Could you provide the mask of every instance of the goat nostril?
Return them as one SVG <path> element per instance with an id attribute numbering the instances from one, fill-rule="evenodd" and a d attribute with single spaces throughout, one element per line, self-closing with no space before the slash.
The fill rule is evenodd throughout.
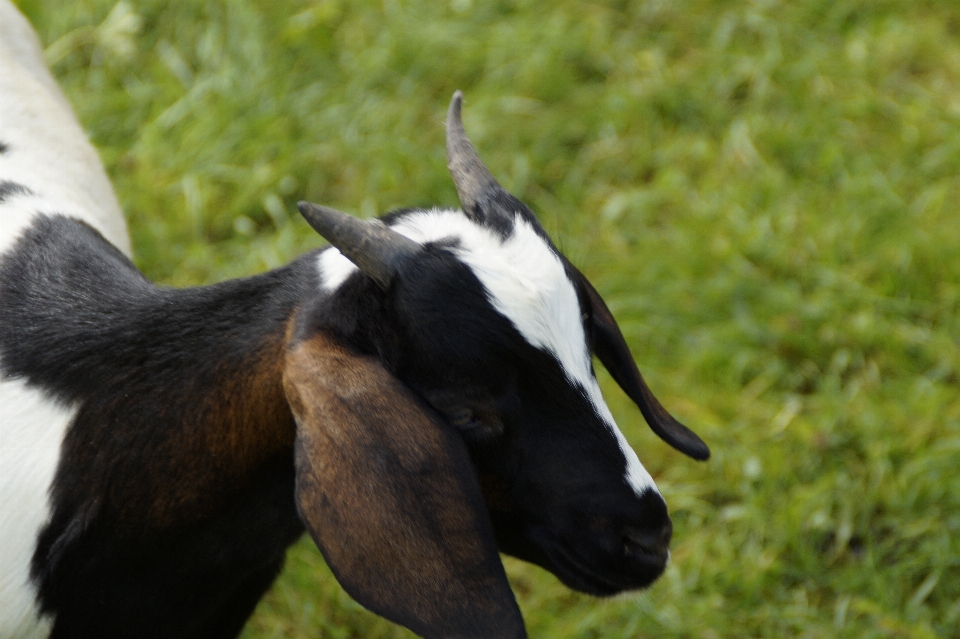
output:
<path id="1" fill-rule="evenodd" d="M 639 557 L 645 557 L 654 556 L 658 558 L 665 558 L 668 552 L 670 542 L 672 535 L 672 525 L 669 521 L 659 530 L 647 530 L 631 527 L 626 527 L 623 532 L 624 553 L 628 556 Z"/>

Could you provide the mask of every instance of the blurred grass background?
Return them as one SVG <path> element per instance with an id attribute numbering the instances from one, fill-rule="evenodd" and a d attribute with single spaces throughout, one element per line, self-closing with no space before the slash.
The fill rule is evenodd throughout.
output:
<path id="1" fill-rule="evenodd" d="M 547 229 L 609 301 L 645 374 L 665 405 L 709 441 L 715 455 L 706 465 L 689 461 L 658 440 L 608 377 L 601 379 L 612 410 L 671 506 L 676 528 L 672 566 L 649 592 L 600 601 L 572 593 L 542 570 L 508 560 L 506 565 L 533 638 L 723 637 L 960 637 L 960 49 L 960 4 L 953 0 L 659 0 L 561 1 L 293 0 L 283 2 L 158 0 L 19 0 L 46 45 L 48 59 L 107 165 L 129 218 L 138 263 L 151 278 L 173 286 L 203 284 L 273 268 L 322 243 L 294 213 L 297 199 L 315 200 L 366 216 L 398 206 L 458 203 L 443 160 L 443 114 L 454 89 L 466 91 L 465 126 L 495 175 L 538 212 Z M 250 622 L 242 637 L 410 637 L 352 602 L 336 585 L 310 540 L 293 547 L 287 568 Z"/>

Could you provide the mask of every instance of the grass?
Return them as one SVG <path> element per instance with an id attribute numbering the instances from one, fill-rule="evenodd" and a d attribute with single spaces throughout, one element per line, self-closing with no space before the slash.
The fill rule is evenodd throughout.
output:
<path id="1" fill-rule="evenodd" d="M 294 201 L 308 198 L 366 216 L 398 206 L 457 203 L 444 165 L 443 112 L 454 89 L 466 91 L 466 126 L 494 174 L 539 213 L 546 227 L 607 298 L 652 386 L 671 409 L 710 443 L 715 455 L 706 465 L 687 460 L 656 439 L 614 384 L 602 379 L 611 409 L 670 503 L 676 528 L 672 565 L 649 592 L 602 602 L 570 592 L 541 570 L 508 560 L 508 570 L 533 638 L 960 637 L 960 26 L 960 6 L 952 0 L 678 0 L 433 2 L 425 0 L 254 2 L 21 0 L 46 45 L 50 62 L 107 165 L 129 219 L 139 266 L 154 279 L 173 285 L 201 284 L 269 269 L 322 242 L 295 216 Z M 293 547 L 286 571 L 259 607 L 242 637 L 409 637 L 352 602 L 334 582 L 311 542 Z"/>

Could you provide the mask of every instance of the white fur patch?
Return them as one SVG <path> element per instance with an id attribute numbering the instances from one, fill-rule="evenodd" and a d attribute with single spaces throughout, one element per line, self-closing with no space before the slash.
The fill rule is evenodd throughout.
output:
<path id="1" fill-rule="evenodd" d="M 53 621 L 48 617 L 41 617 L 36 601 L 36 588 L 29 578 L 30 564 L 38 535 L 50 516 L 49 492 L 57 467 L 62 439 L 77 410 L 67 409 L 53 401 L 41 391 L 28 387 L 23 380 L 0 381 L 0 405 L 4 415 L 0 427 L 0 549 L 0 637 L 34 638 L 48 636 Z"/>
<path id="2" fill-rule="evenodd" d="M 317 260 L 322 288 L 327 291 L 331 292 L 339 288 L 348 277 L 354 272 L 359 269 L 335 247 L 330 247 L 319 254 Z"/>
<path id="3" fill-rule="evenodd" d="M 25 200 L 33 200 L 37 198 L 18 195 L 10 195 L 4 203 L 0 204 L 0 257 L 12 247 L 23 233 L 26 228 L 30 226 L 37 215 L 36 208 L 29 205 Z"/>
<path id="4" fill-rule="evenodd" d="M 68 102 L 47 69 L 40 44 L 26 19 L 6 0 L 0 0 L 0 141 L 9 146 L 8 151 L 0 155 L 0 180 L 22 185 L 36 195 L 30 213 L 58 213 L 84 221 L 99 231 L 104 237 L 127 255 L 132 254 L 126 225 L 115 196 L 98 156 L 78 123 Z M 0 218 L 9 218 L 0 223 L 0 250 L 9 247 L 26 224 L 21 211 L 8 212 L 10 206 L 23 200 L 23 195 L 11 195 L 0 207 Z"/>
<path id="5" fill-rule="evenodd" d="M 461 211 L 434 209 L 427 211 L 410 213 L 391 226 L 397 232 L 421 243 L 456 237 L 461 245 L 456 251 L 458 258 L 472 270 L 487 290 L 496 309 L 510 321 L 530 344 L 552 354 L 560 364 L 571 383 L 581 388 L 599 416 L 613 432 L 627 461 L 627 480 L 638 495 L 648 490 L 657 490 L 654 482 L 617 426 L 593 374 L 581 318 L 581 311 L 576 291 L 557 255 L 526 221 L 517 217 L 512 235 L 503 240 L 494 232 L 469 220 Z"/>

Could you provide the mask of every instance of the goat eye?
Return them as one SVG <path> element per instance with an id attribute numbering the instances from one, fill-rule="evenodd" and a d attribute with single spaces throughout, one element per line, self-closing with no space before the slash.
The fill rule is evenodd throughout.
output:
<path id="1" fill-rule="evenodd" d="M 463 408 L 454 411 L 448 414 L 448 418 L 453 426 L 460 429 L 474 429 L 482 424 L 481 420 L 475 418 L 474 412 L 468 408 Z"/>
<path id="2" fill-rule="evenodd" d="M 470 408 L 463 407 L 446 411 L 445 416 L 453 427 L 457 430 L 467 443 L 475 445 L 482 445 L 495 442 L 504 431 L 503 422 L 494 414 L 484 411 L 479 412 Z"/>

